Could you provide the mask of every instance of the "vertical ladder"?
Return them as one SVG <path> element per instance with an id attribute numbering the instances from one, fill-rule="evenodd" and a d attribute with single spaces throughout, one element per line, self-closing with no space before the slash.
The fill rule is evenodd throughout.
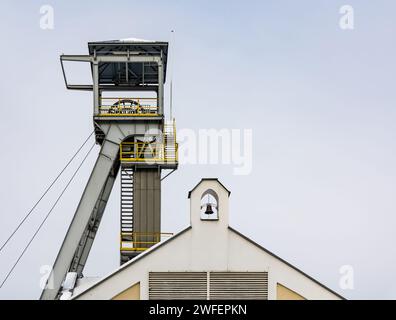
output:
<path id="1" fill-rule="evenodd" d="M 121 233 L 128 232 L 133 232 L 133 168 L 121 166 Z"/>

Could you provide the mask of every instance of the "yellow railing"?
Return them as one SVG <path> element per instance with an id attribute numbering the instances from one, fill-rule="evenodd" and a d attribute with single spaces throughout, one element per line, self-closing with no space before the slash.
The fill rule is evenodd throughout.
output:
<path id="1" fill-rule="evenodd" d="M 176 130 L 175 123 L 173 120 L 173 123 L 164 125 L 164 131 L 162 135 L 162 142 L 122 142 L 120 146 L 120 160 L 124 162 L 136 162 L 159 163 L 157 162 L 166 163 L 178 163 L 178 145 L 176 141 Z"/>
<path id="2" fill-rule="evenodd" d="M 123 98 L 119 97 L 115 98 L 108 97 L 104 98 L 101 98 L 101 103 L 99 107 L 99 116 L 131 116 L 135 117 L 144 116 L 158 116 L 158 103 L 156 98 Z"/>
<path id="3" fill-rule="evenodd" d="M 156 244 L 167 238 L 170 238 L 174 233 L 163 233 L 157 232 L 153 233 L 131 232 L 122 232 L 120 238 L 120 251 L 142 251 L 146 250 L 155 244 Z"/>
<path id="4" fill-rule="evenodd" d="M 126 162 L 150 162 L 148 163 L 157 162 L 178 162 L 178 144 L 176 143 L 171 147 L 166 146 L 164 143 L 157 143 L 135 142 L 122 142 L 120 148 L 120 160 Z"/>

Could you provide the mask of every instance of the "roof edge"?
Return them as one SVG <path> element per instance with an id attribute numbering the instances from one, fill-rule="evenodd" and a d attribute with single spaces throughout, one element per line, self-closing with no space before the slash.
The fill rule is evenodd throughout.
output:
<path id="1" fill-rule="evenodd" d="M 231 191 L 226 188 L 221 182 L 218 178 L 202 178 L 188 193 L 188 198 L 192 197 L 191 196 L 191 193 L 204 181 L 216 181 L 228 192 L 228 196 L 230 196 L 231 192 Z"/>
<path id="2" fill-rule="evenodd" d="M 76 295 L 77 296 L 72 296 L 71 300 L 73 300 L 84 294 L 88 291 L 94 288 L 105 281 L 124 269 L 133 264 L 137 261 L 148 255 L 156 250 L 179 236 L 192 228 L 193 227 L 189 226 L 184 229 L 180 231 L 173 236 L 153 246 L 121 266 L 117 269 L 91 285 L 81 292 Z"/>
<path id="3" fill-rule="evenodd" d="M 346 298 L 342 296 L 338 293 L 321 283 L 317 280 L 312 277 L 296 267 L 292 265 L 292 264 L 278 256 L 251 239 L 235 229 L 228 225 L 228 229 L 240 236 L 244 239 L 256 246 L 270 255 L 275 258 L 279 260 L 296 271 L 300 273 L 323 288 L 327 290 L 338 297 L 343 300 L 347 300 Z"/>

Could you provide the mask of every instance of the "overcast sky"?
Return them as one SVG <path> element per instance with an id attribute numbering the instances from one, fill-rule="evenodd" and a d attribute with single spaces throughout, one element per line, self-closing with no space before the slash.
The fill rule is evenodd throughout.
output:
<path id="1" fill-rule="evenodd" d="M 92 130 L 92 98 L 90 93 L 67 91 L 64 85 L 59 60 L 59 54 L 87 54 L 87 41 L 134 37 L 170 41 L 171 29 L 175 31 L 170 53 L 173 63 L 174 98 L 174 113 L 179 129 L 253 129 L 253 169 L 250 175 L 235 176 L 232 165 L 185 165 L 163 182 L 162 205 L 163 232 L 177 232 L 190 223 L 187 193 L 202 177 L 218 177 L 231 191 L 230 225 L 347 298 L 396 298 L 396 214 L 396 159 L 395 58 L 396 4 L 393 0 L 303 1 L 144 1 L 14 1 L 3 1 L 0 13 L 1 62 L 0 93 L 1 125 L 0 244 L 4 241 L 71 156 Z M 97 146 L 0 293 L 0 298 L 36 299 L 39 295 L 40 266 L 53 264 L 98 153 Z M 119 265 L 119 184 L 117 180 L 84 273 L 88 276 L 104 275 Z M 80 157 L 0 256 L 0 281 L 5 276 L 81 159 Z M 353 5 L 355 17 L 353 30 L 344 30 L 339 27 L 340 7 L 346 4 Z M 354 290 L 344 290 L 339 287 L 340 268 L 348 264 L 354 269 Z M 54 8 L 54 30 L 40 29 L 40 6 L 48 4 Z"/>

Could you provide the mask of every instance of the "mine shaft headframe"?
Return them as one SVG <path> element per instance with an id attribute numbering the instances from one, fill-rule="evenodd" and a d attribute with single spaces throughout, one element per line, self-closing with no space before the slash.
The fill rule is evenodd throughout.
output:
<path id="1" fill-rule="evenodd" d="M 93 91 L 94 101 L 94 114 L 99 114 L 99 102 L 101 91 L 153 91 L 157 92 L 159 113 L 163 115 L 163 88 L 166 78 L 166 69 L 168 50 L 168 42 L 163 42 L 132 39 L 121 40 L 93 42 L 88 42 L 89 55 L 61 55 L 60 58 L 65 84 L 68 89 L 73 90 L 80 90 Z M 92 84 L 69 84 L 64 65 L 64 61 L 75 62 L 87 62 L 91 64 Z"/>
<path id="2" fill-rule="evenodd" d="M 63 290 L 62 284 L 69 271 L 81 276 L 87 260 L 115 181 L 119 171 L 133 172 L 133 194 L 124 194 L 124 225 L 128 226 L 133 213 L 133 229 L 124 232 L 134 232 L 132 236 L 126 234 L 123 245 L 130 246 L 132 238 L 132 249 L 144 249 L 160 238 L 160 193 L 161 179 L 160 174 L 162 168 L 177 169 L 177 147 L 174 122 L 170 126 L 165 124 L 163 99 L 168 47 L 168 43 L 130 39 L 129 40 L 94 42 L 88 43 L 89 55 L 64 55 L 60 57 L 66 88 L 74 90 L 87 90 L 93 92 L 94 120 L 96 138 L 101 147 L 95 164 L 56 259 L 47 284 L 41 295 L 40 299 L 57 299 Z M 63 61 L 90 63 L 93 84 L 68 84 Z M 161 131 L 164 138 L 149 143 L 143 138 L 149 128 Z M 106 91 L 125 91 L 122 98 L 107 97 Z M 136 232 L 155 233 L 154 235 L 136 242 Z M 124 181 L 124 190 L 131 189 L 131 179 Z M 143 95 L 148 97 L 136 97 L 135 93 L 146 90 L 151 92 Z M 148 186 L 147 181 L 152 181 L 155 191 L 154 196 Z M 152 216 L 152 223 L 147 223 L 148 210 Z M 134 211 L 127 210 L 133 200 Z M 147 161 L 154 161 L 148 168 Z"/>

